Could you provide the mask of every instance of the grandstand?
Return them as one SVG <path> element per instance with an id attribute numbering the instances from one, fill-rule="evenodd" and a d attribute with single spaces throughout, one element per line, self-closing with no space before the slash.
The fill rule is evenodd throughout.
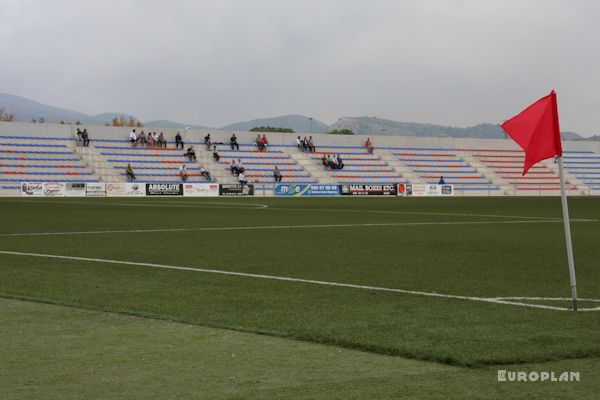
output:
<path id="1" fill-rule="evenodd" d="M 206 131 L 184 131 L 185 146 L 194 145 L 198 161 L 192 164 L 183 155 L 185 150 L 173 148 L 174 129 L 165 129 L 165 135 L 170 144 L 168 148 L 149 148 L 145 146 L 132 146 L 127 138 L 128 128 L 89 126 L 92 141 L 89 147 L 79 147 L 73 135 L 73 126 L 17 123 L 2 123 L 0 127 L 0 189 L 3 195 L 18 195 L 19 182 L 126 182 L 125 167 L 130 163 L 139 182 L 158 183 L 181 183 L 178 173 L 179 166 L 186 163 L 189 175 L 188 183 L 203 183 L 210 182 L 200 174 L 201 166 L 210 172 L 213 183 L 236 183 L 237 179 L 229 171 L 232 160 L 240 160 L 244 165 L 248 182 L 254 184 L 258 194 L 272 195 L 274 186 L 273 170 L 276 165 L 282 173 L 282 184 L 395 184 L 399 183 L 436 184 L 443 175 L 446 184 L 452 184 L 456 195 L 555 195 L 559 193 L 558 169 L 553 160 L 547 160 L 535 166 L 525 177 L 521 176 L 524 154 L 511 140 L 458 139 L 402 137 L 373 137 L 376 144 L 374 154 L 368 154 L 360 136 L 315 135 L 316 152 L 304 152 L 295 146 L 295 134 L 270 134 L 271 146 L 265 151 L 258 151 L 253 143 L 254 133 L 238 132 L 240 150 L 230 150 L 228 142 L 231 132 L 212 132 L 214 143 L 218 148 L 220 160 L 216 162 L 202 141 Z M 600 147 L 597 143 L 565 141 L 564 146 L 567 190 L 573 195 L 600 194 Z M 345 168 L 333 170 L 323 166 L 321 157 L 327 154 L 337 154 L 344 160 Z"/>

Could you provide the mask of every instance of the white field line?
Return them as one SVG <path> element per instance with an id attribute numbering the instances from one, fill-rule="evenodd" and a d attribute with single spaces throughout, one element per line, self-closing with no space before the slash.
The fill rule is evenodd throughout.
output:
<path id="1" fill-rule="evenodd" d="M 346 288 L 374 291 L 398 293 L 410 295 L 461 300 L 525 307 L 549 310 L 564 311 L 568 311 L 568 308 L 518 302 L 493 298 L 465 296 L 399 289 L 325 281 L 298 278 L 270 275 L 247 273 L 222 270 L 189 267 L 138 262 L 70 256 L 32 253 L 8 251 L 0 250 L 0 254 L 16 256 L 49 258 L 101 263 L 138 266 L 156 268 L 177 270 L 233 276 L 280 281 Z M 600 308 L 580 308 L 579 311 L 600 311 Z"/>
<path id="2" fill-rule="evenodd" d="M 188 208 L 241 209 L 255 210 L 294 211 L 327 212 L 357 213 L 364 214 L 372 213 L 377 214 L 419 215 L 444 216 L 486 217 L 495 218 L 530 219 L 539 220 L 543 219 L 554 220 L 562 220 L 562 217 L 526 216 L 505 215 L 491 214 L 457 213 L 424 212 L 412 211 L 374 210 L 322 209 L 324 208 L 297 208 L 275 207 L 263 204 L 245 203 L 240 203 L 196 202 L 183 202 L 179 203 L 171 202 L 158 202 L 147 199 L 136 201 L 121 201 L 117 202 L 109 201 L 62 201 L 55 199 L 48 201 L 40 201 L 29 199 L 16 200 L 14 199 L 1 199 L 0 201 L 24 203 L 32 203 L 44 205 L 63 204 L 84 206 L 89 205 L 140 207 Z M 235 205 L 234 207 L 226 206 L 226 204 Z M 210 205 L 207 206 L 201 205 L 205 203 Z"/>
<path id="3" fill-rule="evenodd" d="M 458 221 L 416 222 L 384 223 L 342 224 L 321 224 L 299 225 L 279 225 L 257 226 L 211 227 L 183 228 L 132 229 L 126 230 L 106 230 L 84 231 L 41 232 L 7 233 L 0 233 L 0 237 L 41 236 L 80 235 L 105 234 L 144 233 L 179 232 L 202 231 L 231 231 L 254 230 L 293 229 L 345 228 L 368 227 L 388 227 L 411 226 L 436 226 L 459 225 L 483 225 L 488 224 L 492 225 L 503 224 L 526 224 L 549 223 L 562 223 L 562 220 L 551 220 L 499 221 Z M 571 220 L 571 222 L 598 222 L 595 220 Z"/>

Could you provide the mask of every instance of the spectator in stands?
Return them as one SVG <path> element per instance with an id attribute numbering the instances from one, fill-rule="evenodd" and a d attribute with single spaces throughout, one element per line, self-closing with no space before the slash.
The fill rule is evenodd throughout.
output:
<path id="1" fill-rule="evenodd" d="M 327 167 L 328 165 L 327 155 L 325 154 L 324 153 L 321 159 L 323 166 Z"/>
<path id="2" fill-rule="evenodd" d="M 367 138 L 366 143 L 365 141 L 365 146 L 367 149 L 367 151 L 369 154 L 373 154 L 373 149 L 374 151 L 373 144 L 370 138 Z"/>
<path id="3" fill-rule="evenodd" d="M 219 162 L 220 158 L 220 154 L 219 156 L 216 145 L 214 146 L 213 147 L 213 157 L 215 160 L 215 161 Z"/>
<path id="4" fill-rule="evenodd" d="M 306 135 L 302 141 L 302 145 L 304 153 L 305 152 L 309 151 L 308 138 L 307 139 Z"/>
<path id="5" fill-rule="evenodd" d="M 138 142 L 138 139 L 135 128 L 130 133 L 129 135 L 130 141 L 131 142 L 133 147 L 135 147 L 136 146 Z"/>
<path id="6" fill-rule="evenodd" d="M 187 150 L 187 152 L 183 155 L 187 157 L 188 157 L 189 161 L 197 162 L 195 161 L 197 161 L 195 152 L 192 145 Z"/>
<path id="7" fill-rule="evenodd" d="M 233 175 L 237 175 L 239 172 L 237 165 L 237 162 L 234 158 L 231 162 L 230 170 Z"/>
<path id="8" fill-rule="evenodd" d="M 84 147 L 88 147 L 90 142 L 88 133 L 86 128 L 84 128 L 83 133 L 82 131 L 81 136 L 83 141 L 83 145 Z"/>
<path id="9" fill-rule="evenodd" d="M 76 145 L 80 146 L 82 142 L 82 133 L 80 129 L 78 128 L 77 127 L 76 136 Z"/>
<path id="10" fill-rule="evenodd" d="M 440 185 L 444 185 L 446 184 L 443 176 L 440 176 L 440 178 L 438 184 Z"/>
<path id="11" fill-rule="evenodd" d="M 275 182 L 281 182 L 282 178 L 281 172 L 276 165 L 274 168 L 274 176 Z"/>
<path id="12" fill-rule="evenodd" d="M 175 137 L 176 149 L 180 149 L 179 148 L 180 145 L 182 150 L 184 147 L 184 142 L 182 141 L 182 137 L 178 131 Z"/>
<path id="13" fill-rule="evenodd" d="M 331 169 L 334 169 L 335 164 L 334 164 L 332 156 L 329 153 L 327 156 L 327 167 Z"/>
<path id="14" fill-rule="evenodd" d="M 241 185 L 246 185 L 247 183 L 247 181 L 244 173 L 242 172 L 241 171 L 238 175 L 238 180 Z"/>
<path id="15" fill-rule="evenodd" d="M 313 139 L 311 135 L 308 140 L 309 153 L 310 152 L 314 152 L 316 151 L 316 147 L 314 145 Z"/>
<path id="16" fill-rule="evenodd" d="M 304 143 L 302 139 L 301 139 L 299 135 L 296 140 L 297 146 L 298 149 L 303 151 L 304 149 Z"/>
<path id="17" fill-rule="evenodd" d="M 211 175 L 209 171 L 207 171 L 202 165 L 200 168 L 200 174 L 205 177 L 208 181 L 212 181 Z"/>
<path id="18" fill-rule="evenodd" d="M 344 168 L 344 164 L 340 154 L 338 154 L 337 157 L 338 165 L 338 169 L 342 169 Z"/>
<path id="19" fill-rule="evenodd" d="M 139 139 L 138 137 L 139 142 L 143 145 L 147 145 L 148 142 L 147 141 L 146 136 L 143 130 L 142 130 L 139 135 Z"/>
<path id="20" fill-rule="evenodd" d="M 242 173 L 245 172 L 245 169 L 242 162 L 241 163 L 241 159 L 238 158 L 237 167 L 238 171 Z"/>
<path id="21" fill-rule="evenodd" d="M 265 147 L 260 136 L 260 134 L 258 134 L 256 139 L 255 142 L 259 151 L 263 151 L 265 148 Z"/>
<path id="22" fill-rule="evenodd" d="M 155 147 L 156 142 L 155 139 L 154 134 L 152 132 L 148 132 L 148 147 L 152 148 Z"/>
<path id="23" fill-rule="evenodd" d="M 237 141 L 237 138 L 235 134 L 233 134 L 230 139 L 230 144 L 231 150 L 234 150 L 234 146 L 236 150 L 239 151 L 239 145 Z"/>
<path id="24" fill-rule="evenodd" d="M 264 133 L 261 139 L 261 143 L 262 141 L 265 150 L 266 150 L 269 144 L 268 140 L 265 134 Z"/>
<path id="25" fill-rule="evenodd" d="M 167 143 L 163 132 L 160 132 L 160 134 L 157 141 L 158 142 L 158 146 L 162 148 L 162 147 L 166 148 L 167 147 Z"/>
<path id="26" fill-rule="evenodd" d="M 188 174 L 187 169 L 185 165 L 186 164 L 182 164 L 179 169 L 179 176 L 181 177 L 182 181 L 186 181 L 188 178 Z"/>
<path id="27" fill-rule="evenodd" d="M 210 133 L 209 133 L 205 136 L 204 141 L 204 142 L 206 146 L 207 150 L 211 150 L 212 143 L 211 140 Z"/>
<path id="28" fill-rule="evenodd" d="M 132 181 L 137 179 L 129 162 L 128 164 L 125 171 L 127 178 L 128 181 Z"/>

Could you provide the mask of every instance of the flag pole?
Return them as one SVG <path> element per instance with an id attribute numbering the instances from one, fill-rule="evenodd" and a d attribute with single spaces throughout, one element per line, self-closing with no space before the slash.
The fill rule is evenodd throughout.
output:
<path id="1" fill-rule="evenodd" d="M 570 226 L 570 222 L 568 210 L 568 206 L 563 169 L 563 161 L 562 156 L 558 156 L 558 161 L 560 181 L 562 207 L 567 253 L 570 280 L 571 292 L 573 303 L 573 310 L 577 312 L 577 299 L 576 278 L 572 245 Z"/>

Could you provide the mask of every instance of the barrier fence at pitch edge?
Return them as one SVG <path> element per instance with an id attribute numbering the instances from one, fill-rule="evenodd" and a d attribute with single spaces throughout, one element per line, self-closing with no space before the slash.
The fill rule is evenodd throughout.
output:
<path id="1" fill-rule="evenodd" d="M 477 195 L 489 196 L 494 195 L 524 195 L 515 190 L 503 189 L 501 193 L 496 193 L 500 190 L 495 187 L 495 194 L 490 191 L 479 191 L 475 192 L 459 185 L 419 184 L 402 183 L 394 184 L 323 184 L 305 183 L 291 184 L 281 183 L 273 184 L 261 183 L 245 184 L 191 183 L 139 183 L 135 182 L 121 183 L 87 182 L 37 182 L 22 182 L 10 188 L 9 195 L 19 195 L 25 197 L 95 197 L 102 196 L 113 197 L 168 196 L 186 196 L 207 197 L 230 196 L 287 197 L 365 196 L 454 196 Z M 528 191 L 525 195 L 559 195 L 559 191 L 549 191 L 541 188 Z M 591 190 L 587 193 L 576 193 L 582 195 L 600 195 L 600 190 L 593 192 Z M 6 194 L 6 190 L 0 194 Z M 574 194 L 571 190 L 568 194 Z"/>

